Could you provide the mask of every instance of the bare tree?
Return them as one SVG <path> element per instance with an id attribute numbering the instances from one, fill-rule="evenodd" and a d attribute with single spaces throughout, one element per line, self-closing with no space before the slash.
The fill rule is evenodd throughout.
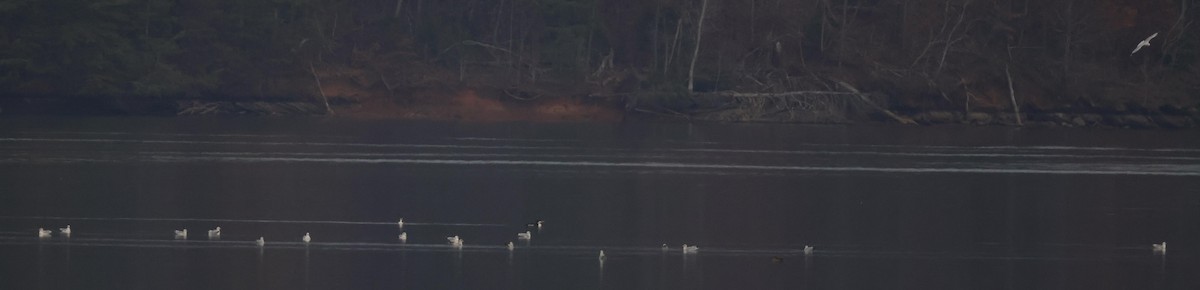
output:
<path id="1" fill-rule="evenodd" d="M 690 66 L 688 76 L 688 84 L 687 88 L 689 92 L 693 92 L 694 76 L 694 71 L 696 62 L 699 52 L 701 41 L 702 32 L 707 6 L 708 0 L 702 0 L 702 5 L 700 13 L 699 20 L 697 26 L 695 47 Z"/>

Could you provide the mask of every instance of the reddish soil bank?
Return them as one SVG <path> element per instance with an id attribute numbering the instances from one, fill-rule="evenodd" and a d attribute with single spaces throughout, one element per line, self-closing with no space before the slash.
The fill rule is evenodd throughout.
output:
<path id="1" fill-rule="evenodd" d="M 502 90 L 446 87 L 418 89 L 407 92 L 389 92 L 385 90 L 367 89 L 346 81 L 332 81 L 322 86 L 325 95 L 331 99 L 333 115 L 357 118 L 381 119 L 448 120 L 473 121 L 619 121 L 623 115 L 618 100 L 555 96 L 543 96 L 531 98 L 511 97 Z"/>

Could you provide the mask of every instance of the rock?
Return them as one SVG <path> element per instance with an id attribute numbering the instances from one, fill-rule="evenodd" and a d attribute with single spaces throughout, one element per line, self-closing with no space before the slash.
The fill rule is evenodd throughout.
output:
<path id="1" fill-rule="evenodd" d="M 1171 128 L 1175 129 L 1180 128 L 1188 128 L 1194 126 L 1191 119 L 1185 116 L 1163 115 L 1157 115 L 1152 117 L 1153 121 L 1163 128 Z"/>
<path id="2" fill-rule="evenodd" d="M 928 122 L 941 124 L 950 123 L 954 122 L 956 118 L 954 114 L 950 112 L 942 111 L 934 111 L 932 112 L 928 112 L 926 117 Z"/>
<path id="3" fill-rule="evenodd" d="M 1125 121 L 1122 115 L 1110 114 L 1106 114 L 1102 116 L 1102 120 L 1099 124 L 1117 127 L 1121 127 L 1125 125 Z"/>
<path id="4" fill-rule="evenodd" d="M 921 113 L 916 113 L 911 115 L 911 119 L 921 124 L 930 124 L 929 117 L 929 113 L 927 112 L 919 112 Z"/>
<path id="5" fill-rule="evenodd" d="M 1159 111 L 1166 114 L 1175 115 L 1183 115 L 1188 113 L 1185 108 L 1179 105 L 1175 104 L 1166 104 L 1159 107 Z"/>
<path id="6" fill-rule="evenodd" d="M 1153 128 L 1157 127 L 1154 122 L 1145 116 L 1141 115 L 1134 115 L 1125 115 L 1120 117 L 1122 125 L 1131 127 L 1132 128 Z"/>
<path id="7" fill-rule="evenodd" d="M 1066 115 L 1062 113 L 1054 113 L 1054 115 L 1055 121 L 1062 122 L 1067 122 L 1072 120 L 1071 118 Z"/>
<path id="8" fill-rule="evenodd" d="M 1088 124 L 1083 118 L 1079 116 L 1076 116 L 1070 120 L 1070 124 L 1071 124 L 1076 127 L 1083 127 L 1088 125 Z"/>
<path id="9" fill-rule="evenodd" d="M 1050 121 L 1028 121 L 1023 123 L 1024 127 L 1039 128 L 1051 128 L 1059 126 L 1060 124 Z"/>
<path id="10" fill-rule="evenodd" d="M 971 112 L 966 115 L 966 119 L 969 123 L 981 125 L 986 124 L 990 124 L 993 118 L 991 114 L 976 112 Z"/>
<path id="11" fill-rule="evenodd" d="M 1029 122 L 1037 121 L 1056 122 L 1060 121 L 1059 117 L 1060 113 L 1032 113 L 1024 115 L 1026 118 L 1022 120 Z"/>

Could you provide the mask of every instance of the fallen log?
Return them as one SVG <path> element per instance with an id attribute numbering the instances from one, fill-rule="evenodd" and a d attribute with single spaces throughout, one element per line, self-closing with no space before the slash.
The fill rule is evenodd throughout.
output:
<path id="1" fill-rule="evenodd" d="M 695 94 L 698 96 L 718 96 L 744 98 L 765 98 L 788 97 L 795 96 L 818 95 L 856 95 L 860 93 L 854 92 L 820 91 L 799 91 L 775 93 L 744 93 L 729 91 L 724 92 L 700 93 Z"/>
<path id="2" fill-rule="evenodd" d="M 902 124 L 918 124 L 910 118 L 900 116 L 878 105 L 871 101 L 863 94 L 861 94 L 859 90 L 848 84 L 844 82 L 835 80 L 835 82 L 849 90 L 859 97 L 862 101 L 875 109 L 881 112 Z"/>

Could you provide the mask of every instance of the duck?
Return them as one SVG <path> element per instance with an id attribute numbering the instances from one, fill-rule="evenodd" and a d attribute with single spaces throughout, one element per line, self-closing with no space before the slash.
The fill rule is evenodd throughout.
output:
<path id="1" fill-rule="evenodd" d="M 667 244 L 662 244 L 661 249 L 661 250 L 665 252 L 669 250 L 669 248 Z"/>
<path id="2" fill-rule="evenodd" d="M 310 243 L 311 241 L 311 237 L 309 233 L 307 231 L 303 237 L 302 236 L 302 241 L 306 244 Z"/>
<path id="3" fill-rule="evenodd" d="M 1161 254 L 1165 254 L 1167 249 L 1167 245 L 1166 242 L 1163 242 L 1159 244 L 1152 244 L 1152 248 L 1153 252 Z"/>
<path id="4" fill-rule="evenodd" d="M 72 232 L 71 227 L 72 226 L 68 225 L 64 228 L 61 228 L 59 229 L 61 234 L 65 236 L 70 236 Z"/>
<path id="5" fill-rule="evenodd" d="M 543 226 L 544 221 L 540 219 L 539 219 L 534 222 L 529 223 L 525 226 L 530 227 L 535 227 L 539 229 L 541 229 Z"/>
<path id="6" fill-rule="evenodd" d="M 516 250 L 515 249 L 515 246 L 513 242 L 509 241 L 506 246 L 507 250 L 512 251 Z"/>
<path id="7" fill-rule="evenodd" d="M 517 235 L 518 239 L 523 240 L 530 240 L 532 236 L 530 231 L 526 231 L 522 233 L 517 233 Z"/>
<path id="8" fill-rule="evenodd" d="M 220 228 L 219 226 L 214 229 L 210 230 L 207 231 L 207 234 L 210 239 L 219 238 L 221 234 L 221 226 Z"/>
<path id="9" fill-rule="evenodd" d="M 255 241 L 257 242 L 255 242 L 257 246 L 261 247 L 265 246 L 265 240 L 264 238 L 260 236 L 260 238 Z"/>
<path id="10" fill-rule="evenodd" d="M 803 253 L 806 255 L 812 255 L 814 249 L 812 246 L 806 245 L 803 249 Z"/>
<path id="11" fill-rule="evenodd" d="M 399 241 L 403 243 L 404 241 L 405 243 L 407 239 L 407 235 L 406 232 L 401 232 L 398 237 Z"/>
<path id="12" fill-rule="evenodd" d="M 38 237 L 41 238 L 48 238 L 50 237 L 52 232 L 51 230 L 47 230 L 43 228 L 39 228 L 38 231 Z"/>
<path id="13" fill-rule="evenodd" d="M 773 256 L 771 259 L 773 263 L 781 263 L 783 262 L 783 258 L 779 256 Z"/>
<path id="14" fill-rule="evenodd" d="M 174 235 L 176 239 L 187 239 L 188 234 L 188 230 L 185 228 L 186 229 L 178 230 L 174 230 Z"/>
<path id="15" fill-rule="evenodd" d="M 698 250 L 698 246 L 688 246 L 687 244 L 683 244 L 682 249 L 683 253 L 686 254 L 693 254 L 697 252 Z"/>

